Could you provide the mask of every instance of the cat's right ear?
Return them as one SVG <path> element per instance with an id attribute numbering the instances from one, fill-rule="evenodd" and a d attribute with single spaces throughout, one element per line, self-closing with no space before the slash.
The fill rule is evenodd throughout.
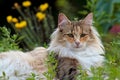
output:
<path id="1" fill-rule="evenodd" d="M 62 13 L 59 13 L 58 18 L 58 27 L 61 29 L 64 29 L 62 28 L 63 26 L 63 25 L 71 21 Z"/>
<path id="2" fill-rule="evenodd" d="M 84 18 L 85 23 L 92 25 L 93 21 L 93 13 L 89 13 L 85 18 L 85 20 Z"/>

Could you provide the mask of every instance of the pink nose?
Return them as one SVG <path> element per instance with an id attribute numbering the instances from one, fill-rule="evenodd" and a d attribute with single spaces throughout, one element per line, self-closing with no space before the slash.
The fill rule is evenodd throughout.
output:
<path id="1" fill-rule="evenodd" d="M 76 45 L 79 46 L 80 42 L 75 42 Z"/>

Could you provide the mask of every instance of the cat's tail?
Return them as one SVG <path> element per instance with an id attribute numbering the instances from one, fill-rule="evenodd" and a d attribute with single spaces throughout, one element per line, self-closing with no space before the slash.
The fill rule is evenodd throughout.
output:
<path id="1" fill-rule="evenodd" d="M 43 60 L 47 58 L 48 52 L 47 54 L 47 49 L 43 47 L 38 47 L 33 50 L 29 52 L 26 52 L 36 59 L 40 59 Z"/>
<path id="2" fill-rule="evenodd" d="M 32 65 L 36 71 L 37 70 L 41 75 L 42 72 L 42 74 L 47 71 L 46 63 L 48 52 L 47 54 L 47 49 L 43 47 L 38 47 L 33 50 L 29 52 L 26 52 L 33 57 L 34 61 L 30 63 L 31 67 Z"/>

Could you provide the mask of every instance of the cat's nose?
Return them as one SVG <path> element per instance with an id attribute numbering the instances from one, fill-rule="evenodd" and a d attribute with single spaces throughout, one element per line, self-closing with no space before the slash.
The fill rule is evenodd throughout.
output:
<path id="1" fill-rule="evenodd" d="M 78 47 L 80 43 L 81 42 L 77 41 L 75 43 Z"/>

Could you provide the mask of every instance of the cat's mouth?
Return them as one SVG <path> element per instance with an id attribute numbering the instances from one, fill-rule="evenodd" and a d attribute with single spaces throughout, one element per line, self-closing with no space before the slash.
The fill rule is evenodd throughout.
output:
<path id="1" fill-rule="evenodd" d="M 77 51 L 82 50 L 84 48 L 83 45 L 79 45 L 79 46 L 74 45 L 71 49 Z"/>
<path id="2" fill-rule="evenodd" d="M 82 48 L 82 45 L 76 45 L 75 48 Z"/>
<path id="3" fill-rule="evenodd" d="M 81 48 L 78 46 L 74 47 L 77 48 Z"/>

